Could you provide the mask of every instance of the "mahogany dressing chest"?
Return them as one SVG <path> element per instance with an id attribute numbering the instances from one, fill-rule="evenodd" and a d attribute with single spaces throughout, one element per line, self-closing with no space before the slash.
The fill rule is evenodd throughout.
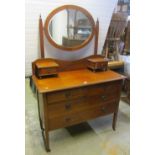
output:
<path id="1" fill-rule="evenodd" d="M 49 141 L 49 132 L 55 129 L 61 128 L 73 125 L 102 116 L 108 115 L 109 114 L 113 114 L 113 118 L 112 127 L 114 131 L 115 129 L 118 110 L 122 83 L 124 76 L 109 70 L 102 72 L 93 72 L 87 68 L 85 63 L 85 68 L 81 69 L 71 70 L 66 70 L 62 67 L 63 71 L 59 71 L 58 77 L 54 77 L 42 79 L 40 79 L 33 75 L 32 78 L 37 90 L 38 108 L 40 124 L 45 145 L 46 150 L 50 152 Z M 61 69 L 63 62 L 60 66 Z M 85 58 L 83 61 L 87 61 Z M 75 67 L 74 65 L 70 65 Z"/>
<path id="2" fill-rule="evenodd" d="M 32 62 L 32 79 L 37 91 L 38 109 L 40 125 L 46 150 L 46 151 L 50 151 L 49 136 L 49 132 L 55 129 L 66 127 L 90 120 L 102 116 L 113 114 L 113 118 L 112 127 L 115 130 L 121 90 L 121 87 L 124 76 L 121 75 L 112 71 L 108 70 L 107 66 L 107 62 L 102 55 L 97 55 L 98 42 L 99 26 L 99 22 L 97 19 L 96 24 L 90 13 L 85 9 L 81 7 L 73 5 L 64 5 L 53 10 L 47 17 L 44 26 L 40 15 L 39 24 L 40 43 L 41 59 Z M 67 51 L 69 56 L 69 52 L 73 52 L 77 50 L 81 49 L 91 42 L 94 36 L 94 54 L 85 58 L 73 61 L 71 60 L 66 61 L 60 58 L 64 54 L 63 51 Z M 45 58 L 44 53 L 44 34 L 50 44 L 56 48 L 61 49 L 57 59 L 51 58 Z M 59 25 L 53 24 L 57 22 L 53 22 L 51 21 L 59 16 L 54 16 L 61 11 L 60 15 L 68 13 L 69 14 L 61 17 L 66 22 L 61 25 L 65 32 L 61 34 L 58 30 Z M 76 45 L 71 44 L 71 42 L 66 45 L 62 44 L 62 40 L 66 34 L 68 39 L 72 38 L 82 40 L 82 42 L 76 42 Z M 52 74 L 55 73 L 59 76 L 56 77 L 40 78 L 46 75 Z M 100 69 L 105 71 L 98 72 L 94 72 L 88 69 L 88 62 L 89 60 L 89 65 L 93 70 Z M 70 23 L 71 19 L 68 17 L 72 17 L 71 15 L 75 15 L 75 21 Z M 83 22 L 79 22 L 78 14 L 80 14 L 80 18 L 83 17 Z M 56 63 L 52 64 L 50 63 L 51 61 Z M 84 52 L 87 51 L 83 49 Z"/>

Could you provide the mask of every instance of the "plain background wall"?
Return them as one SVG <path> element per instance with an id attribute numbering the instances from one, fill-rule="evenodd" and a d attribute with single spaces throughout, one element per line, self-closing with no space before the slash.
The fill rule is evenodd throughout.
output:
<path id="1" fill-rule="evenodd" d="M 97 22 L 96 21 L 98 17 L 100 26 L 99 31 L 98 53 L 99 54 L 100 54 L 104 43 L 108 28 L 111 18 L 113 11 L 117 3 L 117 0 L 25 0 L 25 53 L 25 76 L 27 76 L 31 75 L 32 71 L 31 70 L 31 62 L 40 57 L 39 38 L 39 15 L 41 14 L 43 21 L 44 22 L 49 13 L 56 8 L 63 5 L 71 4 L 80 6 L 88 10 L 93 17 L 95 22 Z M 44 37 L 45 43 L 45 57 L 50 57 L 62 59 L 67 60 L 73 60 L 85 57 L 94 53 L 94 39 L 85 47 L 80 50 L 73 52 L 62 51 L 51 46 L 46 39 L 46 37 Z"/>

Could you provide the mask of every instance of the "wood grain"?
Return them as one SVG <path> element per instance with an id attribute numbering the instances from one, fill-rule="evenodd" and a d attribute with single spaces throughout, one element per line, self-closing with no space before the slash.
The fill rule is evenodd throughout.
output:
<path id="1" fill-rule="evenodd" d="M 100 72 L 95 72 L 95 73 L 87 69 L 81 69 L 83 70 L 67 71 L 63 72 L 59 72 L 58 77 L 49 78 L 45 79 L 39 79 L 34 75 L 33 74 L 32 78 L 36 86 L 38 91 L 41 93 L 59 91 L 57 90 L 62 90 L 74 88 L 82 87 L 95 84 L 105 83 L 107 82 L 121 80 L 125 78 L 124 76 L 109 70 L 110 71 Z"/>

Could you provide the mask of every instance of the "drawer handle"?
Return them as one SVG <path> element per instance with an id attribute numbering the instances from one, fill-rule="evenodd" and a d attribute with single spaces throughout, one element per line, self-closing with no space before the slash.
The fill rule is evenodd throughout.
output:
<path id="1" fill-rule="evenodd" d="M 100 97 L 104 100 L 106 99 L 106 96 L 105 97 L 104 95 Z"/>
<path id="2" fill-rule="evenodd" d="M 65 106 L 66 109 L 70 109 L 71 108 L 71 104 L 69 103 L 68 102 Z"/>
<path id="3" fill-rule="evenodd" d="M 71 121 L 71 118 L 65 118 L 66 123 L 67 122 Z"/>
<path id="4" fill-rule="evenodd" d="M 104 107 L 100 110 L 103 112 L 106 112 L 106 109 Z"/>

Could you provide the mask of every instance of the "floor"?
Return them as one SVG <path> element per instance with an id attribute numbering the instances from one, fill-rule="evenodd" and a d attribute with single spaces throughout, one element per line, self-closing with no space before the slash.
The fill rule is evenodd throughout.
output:
<path id="1" fill-rule="evenodd" d="M 50 132 L 50 142 L 51 152 L 47 153 L 44 148 L 42 137 L 39 124 L 38 118 L 37 103 L 36 99 L 31 90 L 29 86 L 29 79 L 26 79 L 25 82 L 25 121 L 25 155 L 129 155 L 130 153 L 130 109 L 129 105 L 120 100 L 118 119 L 117 120 L 117 126 L 116 131 L 113 131 L 111 126 L 112 120 L 112 115 L 107 116 L 98 118 L 78 125 L 67 128 L 58 129 Z"/>

